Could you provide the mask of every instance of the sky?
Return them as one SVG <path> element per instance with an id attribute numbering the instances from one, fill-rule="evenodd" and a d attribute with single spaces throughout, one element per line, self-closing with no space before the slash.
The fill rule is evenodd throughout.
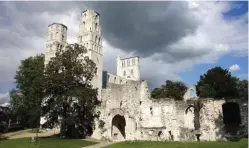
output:
<path id="1" fill-rule="evenodd" d="M 103 39 L 103 49 L 104 69 L 112 73 L 116 73 L 116 55 L 123 57 L 134 56 L 140 56 L 140 72 L 142 80 L 148 80 L 149 88 L 159 87 L 164 84 L 166 80 L 182 81 L 189 85 L 196 84 L 202 74 L 204 74 L 207 70 L 216 66 L 220 66 L 229 70 L 233 75 L 243 79 L 248 79 L 248 2 L 226 2 L 220 1 L 196 2 L 188 0 L 179 2 L 168 1 L 156 2 L 110 2 L 57 2 L 0 2 L 0 40 L 2 41 L 0 45 L 0 104 L 6 104 L 9 100 L 9 96 L 8 92 L 15 87 L 14 78 L 15 73 L 18 68 L 20 61 L 30 56 L 34 56 L 39 53 L 45 53 L 46 34 L 48 25 L 55 22 L 62 23 L 68 27 L 68 42 L 75 44 L 80 20 L 80 13 L 88 8 L 97 11 L 100 15 L 100 22 Z"/>

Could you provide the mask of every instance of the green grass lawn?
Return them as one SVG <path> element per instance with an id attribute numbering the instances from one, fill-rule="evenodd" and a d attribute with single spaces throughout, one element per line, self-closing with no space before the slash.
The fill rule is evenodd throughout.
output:
<path id="1" fill-rule="evenodd" d="M 118 143 L 105 147 L 108 148 L 248 148 L 248 139 L 243 139 L 237 142 L 168 142 L 150 141 L 136 141 L 132 142 L 130 141 Z"/>
<path id="2" fill-rule="evenodd" d="M 23 138 L 19 139 L 15 139 L 0 141 L 0 148 L 80 148 L 84 146 L 87 146 L 92 145 L 97 143 L 82 140 L 78 139 L 68 139 L 50 138 L 39 138 L 38 143 L 37 145 L 34 144 L 30 142 L 32 140 L 29 138 Z"/>

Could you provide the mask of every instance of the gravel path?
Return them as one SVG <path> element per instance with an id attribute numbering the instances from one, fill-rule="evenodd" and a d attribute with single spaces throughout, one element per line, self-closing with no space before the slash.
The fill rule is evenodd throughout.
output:
<path id="1" fill-rule="evenodd" d="M 36 133 L 32 133 L 28 131 L 23 131 L 25 132 L 21 132 L 16 134 L 9 135 L 7 134 L 3 136 L 5 136 L 9 139 L 15 139 L 22 138 L 31 137 L 35 137 L 36 135 Z M 58 132 L 51 130 L 50 131 L 46 131 L 39 133 L 38 132 L 38 137 L 44 137 L 51 136 L 58 133 Z"/>
<path id="2" fill-rule="evenodd" d="M 109 145 L 113 144 L 113 142 L 106 142 L 102 141 L 98 144 L 92 145 L 91 146 L 81 147 L 84 148 L 102 148 Z"/>
<path id="3" fill-rule="evenodd" d="M 98 142 L 99 143 L 94 145 L 83 147 L 81 148 L 102 148 L 115 143 L 115 142 L 106 141 L 102 141 L 89 138 L 85 139 L 82 140 L 85 140 L 94 142 Z"/>
<path id="4" fill-rule="evenodd" d="M 30 137 L 35 137 L 36 135 L 36 133 L 31 133 L 30 130 L 24 130 L 22 131 L 10 133 L 5 134 L 6 137 L 8 137 L 8 139 L 14 139 Z M 94 145 L 83 147 L 81 148 L 102 148 L 115 143 L 116 142 L 104 141 L 96 140 L 94 139 L 89 138 L 85 139 L 81 139 L 83 140 L 95 142 L 97 142 L 99 143 Z M 38 137 L 44 137 L 51 136 L 58 133 L 58 130 L 57 132 L 52 130 L 48 130 L 50 131 L 44 131 L 40 133 L 38 133 Z"/>

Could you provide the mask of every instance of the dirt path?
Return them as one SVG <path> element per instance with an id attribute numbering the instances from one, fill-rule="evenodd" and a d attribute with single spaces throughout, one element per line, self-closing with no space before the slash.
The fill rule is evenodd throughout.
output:
<path id="1" fill-rule="evenodd" d="M 9 139 L 15 139 L 22 138 L 31 137 L 35 137 L 36 135 L 36 133 L 31 133 L 30 130 L 23 130 L 25 131 L 21 131 L 14 133 L 8 133 L 3 135 Z M 46 131 L 39 133 L 38 132 L 38 137 L 44 137 L 51 136 L 58 133 L 59 132 L 57 132 L 53 130 L 48 130 L 50 131 Z"/>
<path id="2" fill-rule="evenodd" d="M 113 144 L 113 142 L 105 142 L 103 141 L 98 144 L 93 145 L 84 147 L 81 148 L 102 148 L 109 145 Z"/>
<path id="3" fill-rule="evenodd" d="M 30 137 L 35 137 L 36 135 L 36 133 L 31 133 L 30 131 L 32 130 L 28 129 L 30 130 L 22 130 L 22 131 L 7 133 L 3 135 L 9 139 L 14 139 Z M 85 139 L 81 139 L 83 140 L 95 142 L 97 142 L 99 143 L 94 145 L 83 147 L 81 148 L 102 148 L 115 143 L 115 142 L 106 141 L 102 141 L 89 138 Z M 48 130 L 50 131 L 44 131 L 40 133 L 38 133 L 38 137 L 45 137 L 54 135 L 58 133 L 59 132 L 57 132 L 53 130 Z"/>
<path id="4" fill-rule="evenodd" d="M 115 143 L 115 142 L 106 141 L 102 141 L 89 138 L 85 139 L 82 140 L 85 140 L 94 142 L 98 142 L 99 143 L 94 145 L 83 147 L 81 148 L 102 148 Z"/>

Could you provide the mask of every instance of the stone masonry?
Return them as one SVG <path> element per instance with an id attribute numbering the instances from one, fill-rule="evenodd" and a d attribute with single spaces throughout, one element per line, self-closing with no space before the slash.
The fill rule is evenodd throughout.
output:
<path id="1" fill-rule="evenodd" d="M 185 141 L 196 141 L 194 126 L 194 115 L 191 111 L 186 114 L 185 111 L 189 104 L 188 101 L 175 101 L 174 99 L 168 98 L 157 100 L 150 98 L 150 94 L 148 88 L 147 81 L 128 81 L 124 84 L 117 84 L 109 83 L 105 89 L 102 89 L 102 102 L 98 109 L 100 113 L 100 117 L 96 122 L 96 128 L 92 136 L 92 137 L 97 139 L 120 140 L 162 140 Z M 200 129 L 201 135 L 200 139 L 205 141 L 226 140 L 223 121 L 222 105 L 226 103 L 226 100 L 214 100 L 210 98 L 202 99 L 204 106 L 201 110 L 200 117 L 201 128 Z M 248 118 L 247 113 L 247 101 L 244 102 L 238 99 L 229 101 L 230 102 L 235 102 L 239 105 L 242 123 L 241 124 L 242 130 L 247 133 L 247 122 Z M 100 120 L 106 124 L 101 128 L 98 127 Z M 114 122 L 120 122 L 119 126 Z M 115 117 L 119 116 L 119 118 Z"/>

